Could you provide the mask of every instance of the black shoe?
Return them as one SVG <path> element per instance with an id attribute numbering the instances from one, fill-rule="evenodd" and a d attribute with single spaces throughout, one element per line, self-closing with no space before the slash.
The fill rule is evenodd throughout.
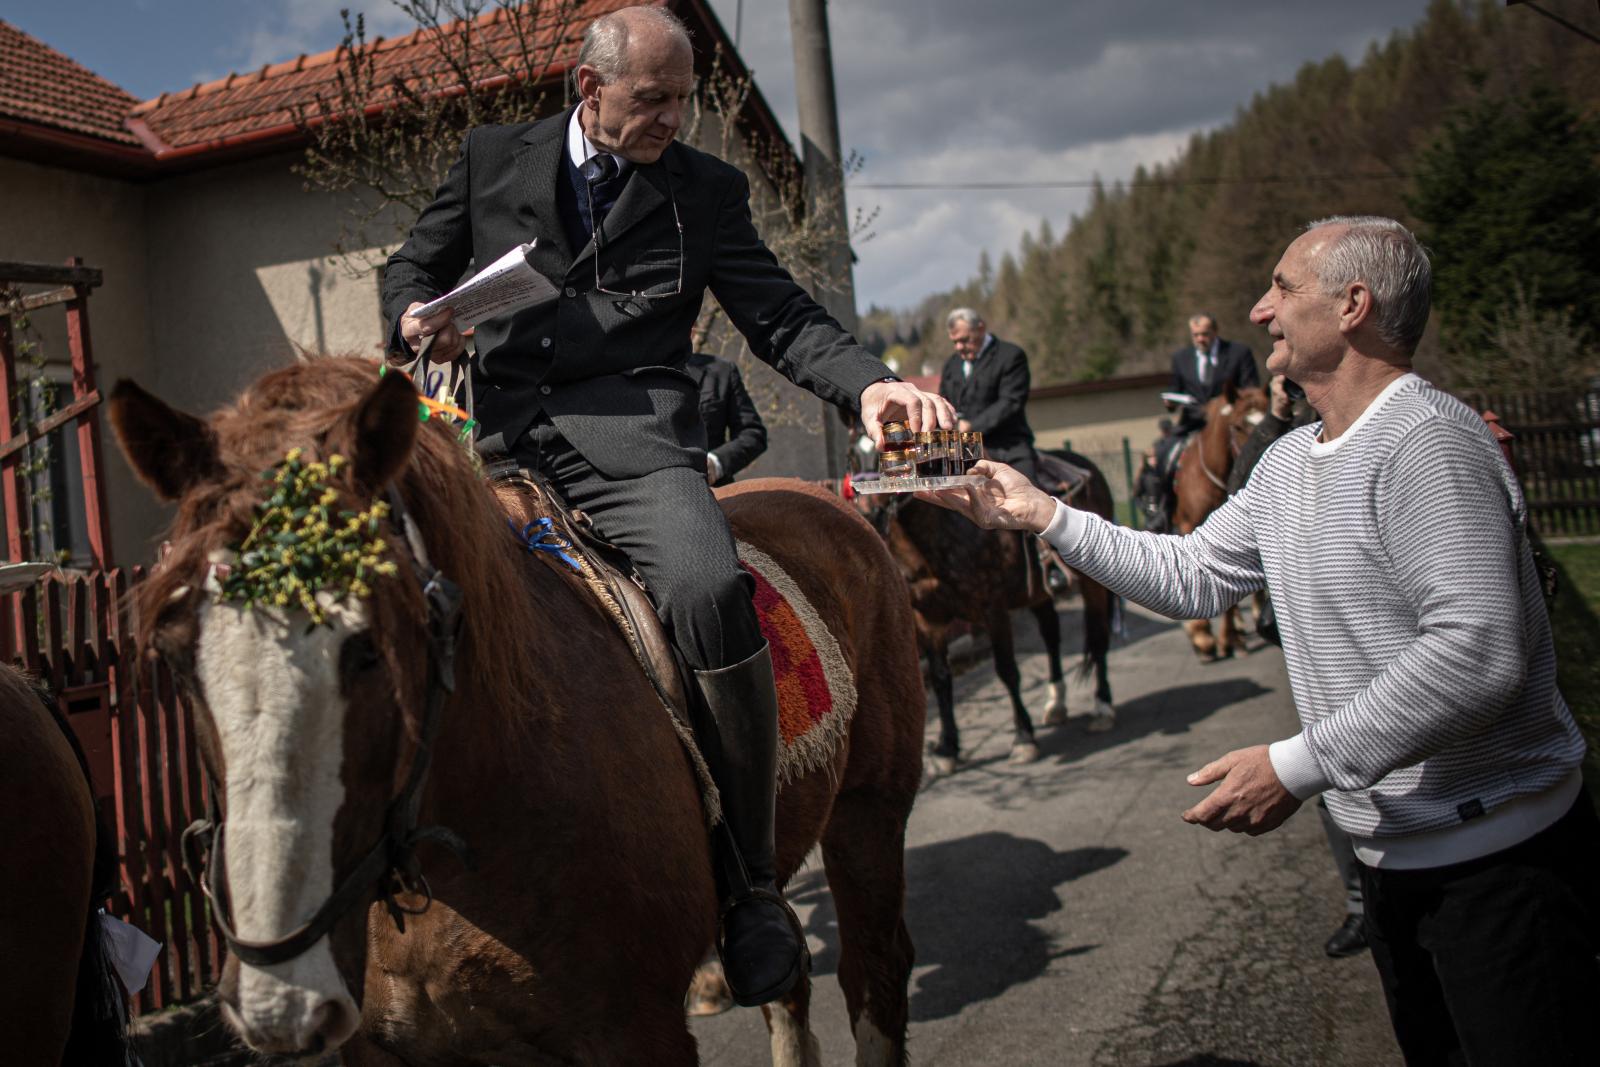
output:
<path id="1" fill-rule="evenodd" d="M 714 848 L 719 895 L 723 902 L 717 945 L 731 997 L 741 1006 L 756 1006 L 786 995 L 809 965 L 809 955 L 800 923 L 776 889 L 774 824 L 778 733 L 778 705 L 769 650 L 767 646 L 736 665 L 712 671 L 695 671 L 695 679 L 706 715 L 697 732 L 723 802 L 723 819 L 716 829 Z"/>
<path id="2" fill-rule="evenodd" d="M 1325 945 L 1325 954 L 1331 958 L 1344 958 L 1357 955 L 1368 948 L 1367 934 L 1363 915 L 1350 914 L 1329 938 Z"/>
<path id="3" fill-rule="evenodd" d="M 791 990 L 809 965 L 809 952 L 797 918 L 772 884 L 752 888 L 750 895 L 732 901 L 724 912 L 719 926 L 717 950 L 722 961 L 729 992 L 736 1004 L 746 1007 L 758 1006 L 783 997 Z"/>

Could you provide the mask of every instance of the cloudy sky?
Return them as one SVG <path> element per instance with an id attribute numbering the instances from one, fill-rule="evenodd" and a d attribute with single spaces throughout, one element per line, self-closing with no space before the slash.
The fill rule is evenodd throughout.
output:
<path id="1" fill-rule="evenodd" d="M 878 211 L 872 238 L 858 246 L 857 301 L 901 308 L 971 276 L 983 248 L 996 258 L 1047 217 L 1059 233 L 1087 200 L 1082 189 L 981 190 L 869 188 L 880 183 L 1056 182 L 1129 176 L 1137 164 L 1170 160 L 1194 131 L 1224 123 L 1256 91 L 1291 78 L 1301 63 L 1339 52 L 1357 61 L 1370 44 L 1420 19 L 1428 0 L 1343 0 L 1339 4 L 1252 0 L 834 0 L 829 6 L 843 145 L 865 159 L 850 206 Z M 410 26 L 386 0 L 0 0 L 0 16 L 143 98 L 338 44 L 340 7 L 365 11 L 373 33 L 405 32 Z M 739 22 L 741 49 L 770 103 L 793 136 L 796 126 L 787 0 L 710 0 L 731 35 Z"/>

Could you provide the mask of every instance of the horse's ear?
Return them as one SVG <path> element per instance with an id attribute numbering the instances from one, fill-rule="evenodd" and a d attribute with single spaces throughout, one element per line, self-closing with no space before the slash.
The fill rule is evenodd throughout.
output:
<path id="1" fill-rule="evenodd" d="M 1237 401 L 1238 397 L 1238 390 L 1234 381 L 1230 379 L 1225 384 L 1223 395 L 1227 404 L 1231 405 Z"/>
<path id="2" fill-rule="evenodd" d="M 384 487 L 403 469 L 410 457 L 417 436 L 419 421 L 417 393 L 404 374 L 392 372 L 384 375 L 357 406 L 350 419 L 348 448 L 354 477 L 359 485 L 375 491 Z"/>
<path id="3" fill-rule="evenodd" d="M 117 383 L 110 397 L 109 419 L 120 446 L 137 476 L 165 500 L 177 500 L 196 485 L 221 478 L 224 474 L 215 434 L 205 421 L 170 407 L 129 379 L 122 379 Z"/>

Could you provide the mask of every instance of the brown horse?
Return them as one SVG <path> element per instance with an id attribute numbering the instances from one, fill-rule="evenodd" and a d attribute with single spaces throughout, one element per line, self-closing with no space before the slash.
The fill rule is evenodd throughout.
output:
<path id="1" fill-rule="evenodd" d="M 0 667 L 0 812 L 0 851 L 10 872 L 0 882 L 0 1016 L 7 1062 L 23 1064 L 123 1064 L 127 1056 L 122 995 L 110 968 L 97 909 L 116 884 L 116 847 L 96 815 L 83 752 L 59 711 L 18 671 L 5 664 Z"/>
<path id="2" fill-rule="evenodd" d="M 1227 498 L 1226 484 L 1242 445 L 1268 412 L 1268 399 L 1264 390 L 1257 388 L 1238 390 L 1230 381 L 1224 393 L 1206 403 L 1206 424 L 1191 436 L 1179 458 L 1174 483 L 1177 501 L 1173 521 L 1173 532 L 1182 536 L 1191 532 Z M 1245 647 L 1239 633 L 1238 608 L 1231 608 L 1222 615 L 1220 639 L 1212 635 L 1210 620 L 1192 620 L 1184 624 L 1197 655 L 1204 659 L 1228 658 Z"/>
<path id="3" fill-rule="evenodd" d="M 126 381 L 113 396 L 112 422 L 136 472 L 178 508 L 166 563 L 140 588 L 146 643 L 175 667 L 193 697 L 203 760 L 215 779 L 220 821 L 207 872 L 216 913 L 234 923 L 220 996 L 228 1023 L 259 1051 L 296 1053 L 342 1045 L 346 1064 L 695 1064 L 698 1054 L 683 1013 L 685 988 L 712 936 L 716 910 L 705 818 L 696 777 L 655 687 L 583 580 L 508 531 L 507 508 L 477 472 L 471 455 L 434 419 L 421 425 L 411 384 L 360 359 L 326 359 L 270 373 L 207 422 L 177 412 Z M 782 789 L 778 814 L 778 873 L 786 880 L 819 841 L 840 919 L 840 980 L 864 1064 L 903 1063 L 912 947 L 903 921 L 905 825 L 919 780 L 922 693 L 906 592 L 880 539 L 848 508 L 799 482 L 745 484 L 724 502 L 736 536 L 782 564 L 836 641 L 855 682 L 856 708 L 840 744 Z M 248 611 L 215 593 L 270 484 L 261 477 L 295 447 L 314 457 L 349 457 L 327 480 L 341 507 L 355 511 L 388 494 L 392 509 L 375 526 L 399 575 L 374 579 L 368 599 L 327 597 L 327 626 L 273 608 Z M 767 1013 L 777 1063 L 815 1063 L 807 981 Z M 472 862 L 461 863 L 441 829 L 393 833 L 414 796 L 423 823 L 459 834 Z M 459 588 L 459 637 L 450 656 L 447 594 Z"/>
<path id="4" fill-rule="evenodd" d="M 1053 597 L 1043 581 L 1029 579 L 1029 568 L 1035 568 L 1033 538 L 1010 532 L 983 530 L 951 511 L 900 496 L 860 498 L 879 502 L 865 505 L 907 580 L 916 614 L 919 645 L 928 660 L 930 678 L 939 709 L 940 735 L 930 755 L 937 773 L 952 773 L 961 757 L 948 652 L 952 626 L 960 620 L 989 632 L 995 669 L 1011 700 L 1014 732 L 1009 761 L 1023 764 L 1040 758 L 1032 719 L 1022 700 L 1010 611 L 1026 607 L 1035 617 L 1047 651 L 1050 699 L 1042 714 L 1045 726 L 1066 722 L 1066 691 L 1061 659 L 1059 619 Z M 1095 672 L 1095 698 L 1087 728 L 1094 731 L 1110 729 L 1115 721 L 1107 664 L 1115 601 L 1109 591 L 1091 579 L 1074 574 L 1084 607 L 1085 645 L 1080 673 Z M 1092 462 L 1072 452 L 1057 454 L 1092 475 L 1072 504 L 1110 519 L 1114 506 L 1108 483 Z"/>

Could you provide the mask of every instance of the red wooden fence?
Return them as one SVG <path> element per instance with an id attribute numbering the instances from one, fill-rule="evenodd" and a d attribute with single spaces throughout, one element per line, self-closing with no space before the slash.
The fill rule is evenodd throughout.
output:
<path id="1" fill-rule="evenodd" d="M 120 861 L 120 886 L 107 909 L 164 943 L 154 974 L 134 1007 L 139 1013 L 197 999 L 218 976 L 222 954 L 202 896 L 183 868 L 180 845 L 183 828 L 205 812 L 205 794 L 194 742 L 191 711 L 164 665 L 139 658 L 132 642 L 137 622 L 128 592 L 143 576 L 141 568 L 72 574 L 47 580 L 35 589 L 8 595 L 3 617 L 13 625 L 0 625 L 0 654 L 33 672 L 55 692 L 88 756 L 101 812 L 115 831 Z"/>

